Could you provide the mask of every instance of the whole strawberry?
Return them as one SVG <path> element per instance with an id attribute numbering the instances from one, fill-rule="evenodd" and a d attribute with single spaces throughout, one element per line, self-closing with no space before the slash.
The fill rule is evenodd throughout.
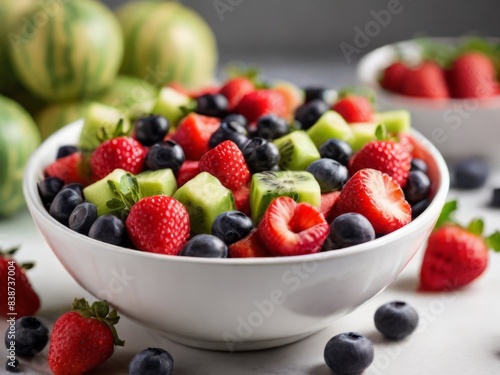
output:
<path id="1" fill-rule="evenodd" d="M 208 152 L 200 159 L 199 166 L 199 170 L 202 171 L 207 172 L 218 178 L 222 185 L 231 190 L 235 191 L 248 184 L 251 178 L 251 173 L 245 161 L 243 154 L 234 142 L 230 141 L 224 141 Z"/>
<path id="2" fill-rule="evenodd" d="M 243 97 L 247 94 L 255 90 L 255 86 L 252 80 L 246 77 L 237 77 L 231 79 L 224 84 L 221 88 L 219 93 L 223 95 L 227 98 L 229 104 L 228 108 L 231 112 L 235 108 Z"/>
<path id="3" fill-rule="evenodd" d="M 123 346 L 124 342 L 119 339 L 115 327 L 119 320 L 116 310 L 111 310 L 107 301 L 94 302 L 91 306 L 85 299 L 75 299 L 72 305 L 72 310 L 60 316 L 54 325 L 50 338 L 50 344 L 48 356 L 49 365 L 54 375 L 78 375 L 83 374 L 103 363 L 113 355 L 115 345 Z"/>
<path id="4" fill-rule="evenodd" d="M 143 146 L 137 141 L 131 137 L 123 136 L 105 141 L 97 147 L 92 154 L 90 160 L 90 165 L 94 181 L 99 180 L 105 177 L 117 168 L 123 169 L 135 175 L 141 172 L 143 169 L 146 152 Z"/>
<path id="5" fill-rule="evenodd" d="M 21 264 L 17 263 L 12 257 L 19 248 L 12 249 L 0 252 L 0 279 L 2 280 L 0 284 L 0 315 L 6 317 L 10 314 L 15 313 L 17 317 L 35 315 L 40 306 L 40 301 L 38 296 L 32 287 L 24 271 L 34 267 L 31 263 Z"/>
<path id="6" fill-rule="evenodd" d="M 411 161 L 412 157 L 407 148 L 400 143 L 394 140 L 377 140 L 368 143 L 356 154 L 352 158 L 349 164 L 349 171 L 351 175 L 364 168 L 372 168 L 387 174 L 393 178 L 401 187 L 405 187 L 411 166 Z"/>
<path id="7" fill-rule="evenodd" d="M 453 63 L 448 75 L 451 95 L 456 98 L 487 98 L 497 95 L 497 86 L 495 66 L 490 58 L 479 52 L 469 52 L 457 58 Z"/>
<path id="8" fill-rule="evenodd" d="M 133 205 L 125 222 L 127 231 L 133 243 L 140 250 L 156 253 L 171 255 L 177 255 L 189 238 L 190 230 L 190 225 L 188 213 L 186 209 L 180 202 L 173 198 L 168 196 L 153 196 L 143 198 Z"/>
<path id="9" fill-rule="evenodd" d="M 401 86 L 401 93 L 406 96 L 426 98 L 439 99 L 449 98 L 449 92 L 443 69 L 437 64 L 433 62 L 424 62 L 413 70 L 409 70 L 404 76 Z"/>
<path id="10" fill-rule="evenodd" d="M 495 233 L 487 238 L 482 237 L 483 225 L 482 220 L 473 220 L 470 225 L 466 228 L 450 221 L 449 216 L 457 207 L 456 200 L 447 203 L 435 229 L 429 238 L 422 264 L 420 274 L 420 289 L 424 291 L 443 291 L 456 289 L 469 284 L 483 274 L 487 267 L 489 256 L 488 251 L 490 247 L 500 252 L 500 232 Z"/>
<path id="11" fill-rule="evenodd" d="M 397 93 L 401 92 L 402 83 L 406 74 L 410 69 L 402 62 L 398 61 L 393 63 L 384 70 L 382 77 L 380 81 L 380 85 L 385 89 L 392 92 Z"/>
<path id="12" fill-rule="evenodd" d="M 243 97 L 235 108 L 234 111 L 246 117 L 249 123 L 254 123 L 262 116 L 270 114 L 274 114 L 281 117 L 286 117 L 288 107 L 285 99 L 282 93 L 271 89 L 264 89 L 251 92 L 247 94 Z"/>
<path id="13" fill-rule="evenodd" d="M 352 95 L 348 95 L 347 97 L 341 99 L 335 103 L 332 107 L 332 109 L 340 114 L 348 123 L 367 122 L 372 121 L 374 113 L 373 106 L 367 98 L 363 96 Z"/>

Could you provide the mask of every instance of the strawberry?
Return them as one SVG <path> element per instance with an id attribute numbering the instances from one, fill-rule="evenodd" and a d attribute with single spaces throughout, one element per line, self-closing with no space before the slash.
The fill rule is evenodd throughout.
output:
<path id="1" fill-rule="evenodd" d="M 293 119 L 295 113 L 298 108 L 304 103 L 305 95 L 303 90 L 294 84 L 286 81 L 282 81 L 277 83 L 272 89 L 282 94 L 285 100 L 287 109 L 287 114 L 286 118 L 290 120 Z"/>
<path id="2" fill-rule="evenodd" d="M 451 95 L 456 98 L 487 98 L 497 95 L 497 87 L 495 66 L 489 57 L 479 52 L 470 52 L 464 54 L 456 59 L 453 63 L 448 75 Z"/>
<path id="3" fill-rule="evenodd" d="M 324 217 L 317 208 L 307 203 L 297 203 L 291 197 L 283 196 L 273 200 L 266 211 L 258 226 L 258 233 L 263 243 L 274 255 L 287 256 L 316 253 L 320 250 L 329 233 L 329 226 Z"/>
<path id="4" fill-rule="evenodd" d="M 332 109 L 337 112 L 349 123 L 364 122 L 368 122 L 372 120 L 374 113 L 373 106 L 367 98 L 363 96 L 352 95 L 348 95 L 338 101 L 332 105 Z"/>
<path id="5" fill-rule="evenodd" d="M 105 141 L 98 146 L 91 155 L 90 161 L 90 165 L 92 172 L 93 179 L 97 181 L 105 177 L 116 169 L 121 168 L 135 175 L 140 173 L 143 169 L 146 152 L 145 148 L 136 140 L 130 137 L 122 136 Z"/>
<path id="6" fill-rule="evenodd" d="M 35 315 L 40 306 L 40 301 L 38 296 L 32 287 L 24 271 L 32 268 L 33 264 L 29 263 L 23 264 L 18 264 L 12 257 L 19 248 L 14 248 L 9 250 L 0 252 L 0 277 L 2 281 L 0 285 L 0 296 L 1 300 L 0 307 L 0 315 L 6 317 L 10 314 L 15 313 L 18 318 L 25 316 Z M 15 297 L 11 294 L 15 290 Z"/>
<path id="7" fill-rule="evenodd" d="M 199 160 L 209 149 L 209 140 L 212 135 L 220 126 L 220 119 L 191 113 L 182 120 L 178 126 L 173 138 L 183 149 L 187 160 Z"/>
<path id="8" fill-rule="evenodd" d="M 123 346 L 124 342 L 119 339 L 115 327 L 120 318 L 115 310 L 109 311 L 109 304 L 105 301 L 94 302 L 91 307 L 85 299 L 75 299 L 72 305 L 72 310 L 59 317 L 55 323 L 50 338 L 50 343 L 48 357 L 49 366 L 55 375 L 76 375 L 83 374 L 103 363 L 112 356 L 115 346 Z"/>
<path id="9" fill-rule="evenodd" d="M 407 72 L 403 79 L 401 87 L 401 93 L 406 96 L 439 99 L 447 98 L 450 96 L 446 82 L 444 71 L 440 66 L 433 62 L 424 62 L 416 68 Z"/>
<path id="10" fill-rule="evenodd" d="M 65 184 L 74 183 L 80 183 L 85 186 L 89 184 L 90 180 L 90 175 L 87 164 L 85 162 L 81 152 L 77 152 L 70 155 L 58 159 L 45 168 L 44 173 L 46 177 L 57 177 L 63 180 Z"/>
<path id="11" fill-rule="evenodd" d="M 152 196 L 140 199 L 137 203 L 132 206 L 125 223 L 127 231 L 131 240 L 139 250 L 170 255 L 177 255 L 187 241 L 190 233 L 190 225 L 188 213 L 184 206 L 180 202 L 173 198 L 168 196 Z"/>
<path id="12" fill-rule="evenodd" d="M 200 159 L 199 166 L 200 171 L 207 172 L 218 178 L 222 185 L 234 192 L 250 182 L 251 174 L 241 151 L 234 142 L 228 140 L 221 143 L 211 150 L 209 151 Z"/>
<path id="13" fill-rule="evenodd" d="M 405 199 L 403 191 L 398 183 L 393 180 L 390 176 L 375 169 L 362 169 L 354 174 L 344 186 L 332 212 L 332 220 L 342 214 L 353 212 L 362 214 L 368 219 L 374 228 L 377 234 L 387 234 L 396 230 L 411 222 L 411 206 Z"/>
<path id="14" fill-rule="evenodd" d="M 286 117 L 287 113 L 287 103 L 283 95 L 277 91 L 269 89 L 264 89 L 251 92 L 247 94 L 243 97 L 233 111 L 246 117 L 249 123 L 254 123 L 262 116 L 270 114 L 274 114 L 281 117 Z"/>
<path id="15" fill-rule="evenodd" d="M 260 239 L 258 235 L 257 230 L 253 230 L 250 234 L 233 244 L 229 245 L 228 250 L 230 258 L 240 258 L 263 257 L 270 257 L 271 255 L 265 247 Z"/>
<path id="16" fill-rule="evenodd" d="M 398 61 L 393 63 L 384 70 L 382 77 L 380 81 L 380 85 L 385 89 L 392 92 L 401 93 L 402 83 L 406 74 L 410 69 L 410 68 L 400 61 Z"/>
<path id="17" fill-rule="evenodd" d="M 219 87 L 215 86 L 206 86 L 193 90 L 188 89 L 186 88 L 181 84 L 177 82 L 173 82 L 168 84 L 168 87 L 172 88 L 180 93 L 190 97 L 191 98 L 195 98 L 202 95 L 209 94 L 214 94 L 218 93 L 219 89 Z"/>
<path id="18" fill-rule="evenodd" d="M 488 264 L 488 248 L 492 248 L 496 251 L 500 251 L 500 232 L 495 233 L 487 238 L 482 237 L 483 224 L 482 220 L 473 220 L 466 229 L 455 223 L 450 221 L 450 215 L 457 207 L 457 202 L 453 201 L 446 204 L 435 228 L 428 241 L 420 271 L 420 290 L 427 291 L 437 291 L 452 290 L 469 284 L 483 274 Z"/>
<path id="19" fill-rule="evenodd" d="M 188 160 L 183 163 L 177 174 L 177 186 L 178 188 L 184 185 L 185 183 L 193 178 L 200 173 L 199 166 L 199 161 L 192 161 Z"/>
<path id="20" fill-rule="evenodd" d="M 367 168 L 375 169 L 385 173 L 392 177 L 401 187 L 405 187 L 411 166 L 411 155 L 405 147 L 396 141 L 388 140 L 377 140 L 368 143 L 357 153 L 351 159 L 349 165 L 349 171 L 351 175 L 362 169 Z"/>
<path id="21" fill-rule="evenodd" d="M 321 200 L 320 211 L 324 216 L 328 222 L 331 222 L 330 217 L 332 213 L 334 207 L 340 195 L 340 191 L 332 191 L 334 192 L 325 193 L 321 195 Z"/>
<path id="22" fill-rule="evenodd" d="M 236 77 L 226 82 L 220 89 L 219 93 L 223 95 L 227 98 L 229 104 L 228 109 L 230 111 L 234 110 L 242 98 L 247 94 L 255 90 L 255 86 L 252 80 L 248 78 L 244 77 Z"/>
<path id="23" fill-rule="evenodd" d="M 235 202 L 236 209 L 244 213 L 248 216 L 251 216 L 250 205 L 250 184 L 246 184 L 248 185 L 243 185 L 242 187 L 235 191 L 233 191 L 233 194 Z"/>

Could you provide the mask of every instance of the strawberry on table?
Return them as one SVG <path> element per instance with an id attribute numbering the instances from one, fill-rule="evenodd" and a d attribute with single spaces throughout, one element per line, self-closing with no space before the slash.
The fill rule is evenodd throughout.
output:
<path id="1" fill-rule="evenodd" d="M 178 126 L 176 131 L 172 138 L 176 142 L 183 148 L 187 160 L 199 160 L 209 149 L 209 140 L 212 135 L 220 126 L 220 119 L 191 113 L 182 120 Z"/>
<path id="2" fill-rule="evenodd" d="M 392 92 L 399 93 L 401 92 L 402 84 L 406 74 L 411 69 L 401 61 L 398 61 L 393 63 L 384 70 L 382 77 L 380 81 L 380 85 L 387 90 Z"/>
<path id="3" fill-rule="evenodd" d="M 229 104 L 228 107 L 229 111 L 233 111 L 242 98 L 247 94 L 255 90 L 255 86 L 252 80 L 246 77 L 237 77 L 231 79 L 224 84 L 221 88 L 219 93 L 223 95 L 227 98 Z"/>
<path id="4" fill-rule="evenodd" d="M 329 233 L 329 225 L 317 208 L 307 203 L 298 203 L 289 197 L 284 196 L 275 199 L 271 202 L 259 224 L 257 231 L 259 236 L 263 243 L 274 255 L 285 256 L 289 256 L 316 253 L 320 250 Z"/>
<path id="5" fill-rule="evenodd" d="M 74 183 L 80 183 L 85 186 L 90 182 L 90 172 L 81 152 L 77 152 L 58 159 L 45 168 L 44 173 L 46 177 L 57 177 L 63 180 L 65 184 Z"/>
<path id="6" fill-rule="evenodd" d="M 423 63 L 414 69 L 408 71 L 404 76 L 401 88 L 401 93 L 407 96 L 437 99 L 449 98 L 449 92 L 443 69 L 438 64 L 428 61 Z"/>
<path id="7" fill-rule="evenodd" d="M 457 202 L 453 201 L 446 204 L 435 228 L 428 241 L 420 271 L 420 290 L 427 291 L 444 291 L 459 288 L 469 284 L 483 274 L 488 264 L 488 249 L 491 248 L 496 251 L 500 251 L 500 232 L 496 232 L 485 239 L 482 235 L 484 223 L 479 219 L 473 220 L 466 229 L 450 220 L 450 215 L 457 209 Z"/>
<path id="8" fill-rule="evenodd" d="M 18 248 L 14 248 L 9 250 L 0 252 L 0 276 L 1 280 L 0 287 L 0 296 L 1 300 L 0 307 L 0 315 L 6 318 L 8 313 L 16 313 L 18 317 L 35 315 L 40 306 L 40 301 L 38 296 L 32 287 L 24 271 L 33 267 L 32 263 L 18 264 L 13 257 Z M 12 290 L 15 290 L 15 299 L 9 299 L 12 295 Z"/>
<path id="9" fill-rule="evenodd" d="M 111 310 L 107 301 L 94 302 L 91 306 L 85 299 L 75 299 L 72 305 L 72 310 L 59 317 L 54 326 L 50 338 L 50 343 L 48 359 L 51 370 L 56 375 L 78 375 L 83 374 L 103 363 L 112 356 L 115 346 L 123 346 L 124 342 L 119 339 L 115 327 L 120 318 L 115 310 Z"/>
<path id="10" fill-rule="evenodd" d="M 218 178 L 222 185 L 231 190 L 235 191 L 248 184 L 251 178 L 251 174 L 241 151 L 233 141 L 224 141 L 208 152 L 200 159 L 199 166 L 200 171 L 207 172 Z"/>
<path id="11" fill-rule="evenodd" d="M 363 96 L 353 95 L 347 95 L 346 97 L 342 98 L 334 104 L 332 105 L 332 109 L 340 114 L 348 123 L 367 122 L 372 121 L 374 113 L 373 107 L 371 102 L 367 98 Z"/>
<path id="12" fill-rule="evenodd" d="M 382 235 L 390 233 L 410 223 L 412 219 L 411 214 L 411 206 L 405 199 L 403 191 L 398 183 L 388 175 L 377 170 L 368 168 L 360 170 L 353 175 L 343 188 L 339 197 L 333 209 L 331 218 L 334 219 L 342 214 L 351 212 L 360 213 L 368 219 L 374 228 L 376 233 Z"/>
<path id="13" fill-rule="evenodd" d="M 261 117 L 265 115 L 272 114 L 283 117 L 287 117 L 287 103 L 282 93 L 271 89 L 264 89 L 251 92 L 247 94 L 243 97 L 233 111 L 246 117 L 249 123 L 254 123 Z"/>

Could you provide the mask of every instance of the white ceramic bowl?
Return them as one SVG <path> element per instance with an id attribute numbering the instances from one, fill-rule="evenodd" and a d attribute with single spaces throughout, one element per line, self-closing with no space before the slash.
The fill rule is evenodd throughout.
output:
<path id="1" fill-rule="evenodd" d="M 496 165 L 500 165 L 500 153 L 497 148 L 500 141 L 500 97 L 489 99 L 462 99 L 436 100 L 421 98 L 414 98 L 392 93 L 382 88 L 378 82 L 378 78 L 384 69 L 397 59 L 397 53 L 401 53 L 412 62 L 420 62 L 421 46 L 414 41 L 410 40 L 384 46 L 374 50 L 363 57 L 359 62 L 357 71 L 358 79 L 362 84 L 372 87 L 376 92 L 377 101 L 380 109 L 394 109 L 407 108 L 412 114 L 412 125 L 433 142 L 446 158 L 457 159 L 467 156 L 480 156 L 485 158 Z M 435 41 L 449 43 L 455 45 L 460 42 L 461 38 L 431 38 Z"/>
<path id="2" fill-rule="evenodd" d="M 53 219 L 44 208 L 37 192 L 37 183 L 42 179 L 42 168 L 54 160 L 57 148 L 64 144 L 75 144 L 83 122 L 77 122 L 62 129 L 46 140 L 33 154 L 25 171 L 24 192 L 28 206 L 38 228 L 57 257 L 76 281 L 97 298 L 104 298 L 111 302 L 120 313 L 148 327 L 158 330 L 174 341 L 197 347 L 218 350 L 252 350 L 272 347 L 294 342 L 319 330 L 368 301 L 394 281 L 425 241 L 439 215 L 448 191 L 449 177 L 445 162 L 437 150 L 419 134 L 414 135 L 422 144 L 421 155 L 429 164 L 432 181 L 433 201 L 423 214 L 404 228 L 376 240 L 347 249 L 294 257 L 239 259 L 207 259 L 160 255 L 127 249 L 99 242 L 70 230 Z"/>

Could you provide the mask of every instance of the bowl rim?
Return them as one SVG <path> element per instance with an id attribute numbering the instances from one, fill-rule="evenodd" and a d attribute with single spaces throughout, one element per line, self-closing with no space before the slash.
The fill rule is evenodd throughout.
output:
<path id="1" fill-rule="evenodd" d="M 373 250 L 378 247 L 392 243 L 423 226 L 427 225 L 434 215 L 437 218 L 448 193 L 450 179 L 447 165 L 443 157 L 434 145 L 416 130 L 412 128 L 412 134 L 430 154 L 436 164 L 440 179 L 434 197 L 429 205 L 421 215 L 405 226 L 393 232 L 369 242 L 343 249 L 296 256 L 243 258 L 210 258 L 186 257 L 152 253 L 109 244 L 95 240 L 71 230 L 54 219 L 44 207 L 39 196 L 37 184 L 42 177 L 42 167 L 45 166 L 48 153 L 52 150 L 55 158 L 55 150 L 67 139 L 74 140 L 74 133 L 79 132 L 84 123 L 82 118 L 60 129 L 49 137 L 34 151 L 29 160 L 26 167 L 23 180 L 23 191 L 28 208 L 33 218 L 37 215 L 48 221 L 49 225 L 54 227 L 55 232 L 64 232 L 76 241 L 80 241 L 87 246 L 93 247 L 98 246 L 103 247 L 119 256 L 135 256 L 139 259 L 143 257 L 157 260 L 196 264 L 229 265 L 241 266 L 252 265 L 301 264 L 314 261 L 322 261 L 336 258 L 340 258 Z M 51 248 L 54 253 L 57 252 Z"/>
<path id="2" fill-rule="evenodd" d="M 428 108 L 434 106 L 441 110 L 443 106 L 450 107 L 456 106 L 472 100 L 477 101 L 482 109 L 487 109 L 498 110 L 500 107 L 500 94 L 490 98 L 462 98 L 464 99 L 455 98 L 435 99 L 406 96 L 398 93 L 394 93 L 384 89 L 378 82 L 377 75 L 382 70 L 377 70 L 377 74 L 371 75 L 366 72 L 373 70 L 369 68 L 373 63 L 374 58 L 378 55 L 387 54 L 391 53 L 397 45 L 402 47 L 417 46 L 417 38 L 399 41 L 381 46 L 374 49 L 362 56 L 358 62 L 356 70 L 356 74 L 358 81 L 373 88 L 377 89 L 377 97 L 382 95 L 390 100 L 397 100 L 403 106 L 410 106 L 414 105 Z M 462 36 L 458 37 L 444 36 L 438 36 L 436 37 L 426 37 L 420 39 L 427 39 L 440 42 L 454 43 L 455 44 L 474 36 Z M 481 37 L 487 40 L 500 43 L 500 37 L 493 37 Z"/>

